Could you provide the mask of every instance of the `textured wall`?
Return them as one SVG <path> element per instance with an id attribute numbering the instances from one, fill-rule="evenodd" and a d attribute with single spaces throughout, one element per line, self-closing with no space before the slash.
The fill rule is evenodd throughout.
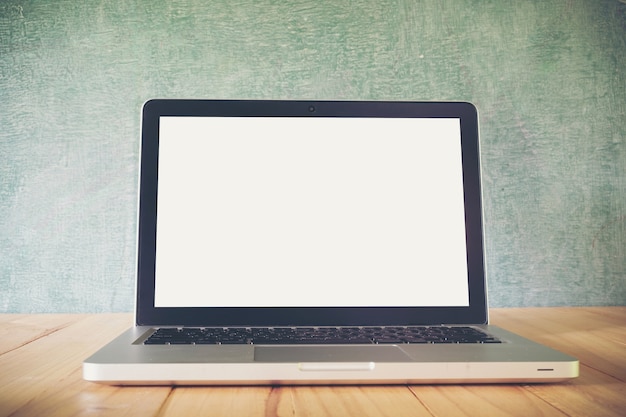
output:
<path id="1" fill-rule="evenodd" d="M 626 304 L 626 3 L 615 0 L 542 0 L 510 2 L 468 0 L 240 1 L 66 0 L 6 0 L 0 3 L 0 312 L 95 311 L 131 311 L 133 306 L 136 191 L 140 105 L 152 97 L 434 100 L 469 100 L 481 111 L 487 250 L 492 306 L 547 305 L 601 305 Z"/>

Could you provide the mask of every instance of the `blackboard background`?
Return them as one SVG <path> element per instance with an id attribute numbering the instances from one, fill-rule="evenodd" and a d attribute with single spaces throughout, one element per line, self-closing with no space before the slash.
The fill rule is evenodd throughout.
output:
<path id="1" fill-rule="evenodd" d="M 539 0 L 510 2 L 469 0 L 285 1 L 208 1 L 96 0 L 81 2 L 70 0 L 8 1 L 0 2 L 0 312 L 78 312 L 129 311 L 133 310 L 139 122 L 140 105 L 149 98 L 373 99 L 378 100 L 465 100 L 477 104 L 481 118 L 488 276 L 491 306 L 624 305 L 626 296 L 626 3 L 615 0 Z"/>

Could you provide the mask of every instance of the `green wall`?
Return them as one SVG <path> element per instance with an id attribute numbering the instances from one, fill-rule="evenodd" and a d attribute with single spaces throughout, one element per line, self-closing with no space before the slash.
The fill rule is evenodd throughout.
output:
<path id="1" fill-rule="evenodd" d="M 132 311 L 134 294 L 135 230 L 140 106 L 153 97 L 206 98 L 433 100 L 468 100 L 478 105 L 481 119 L 488 274 L 491 306 L 604 305 L 626 304 L 626 3 L 618 0 L 487 1 L 471 0 L 238 1 L 68 0 L 1 1 L 0 6 L 0 312 L 64 312 Z"/>

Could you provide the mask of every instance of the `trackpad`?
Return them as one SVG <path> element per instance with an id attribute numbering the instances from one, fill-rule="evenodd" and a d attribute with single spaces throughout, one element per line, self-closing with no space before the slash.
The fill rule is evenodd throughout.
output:
<path id="1" fill-rule="evenodd" d="M 303 362 L 404 362 L 412 360 L 398 347 L 392 345 L 382 346 L 317 346 L 259 346 L 255 347 L 254 360 L 260 362 L 294 362 L 298 363 Z"/>

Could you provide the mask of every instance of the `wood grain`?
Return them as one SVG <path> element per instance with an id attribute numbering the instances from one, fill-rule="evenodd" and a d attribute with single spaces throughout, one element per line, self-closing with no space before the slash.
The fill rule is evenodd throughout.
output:
<path id="1" fill-rule="evenodd" d="M 579 357 L 581 361 L 581 376 L 575 380 L 557 384 L 366 386 L 321 386 L 183 387 L 119 387 L 94 384 L 82 380 L 81 367 L 82 360 L 129 326 L 133 317 L 127 314 L 77 315 L 0 315 L 1 348 L 0 359 L 0 416 L 78 416 L 87 415 L 110 416 L 168 416 L 191 415 L 232 416 L 294 416 L 298 417 L 335 416 L 535 416 L 622 416 L 626 405 L 626 390 L 624 354 L 624 336 L 626 332 L 626 307 L 597 307 L 593 308 L 540 308 L 494 309 L 491 314 L 493 323 Z"/>
<path id="2" fill-rule="evenodd" d="M 132 324 L 131 317 L 126 314 L 109 314 L 104 317 L 80 315 L 63 315 L 57 316 L 45 315 L 12 317 L 8 315 L 9 320 L 2 320 L 3 327 L 19 328 L 23 322 L 33 327 L 41 318 L 39 329 L 27 343 L 0 356 L 1 365 L 0 384 L 2 388 L 0 407 L 3 413 L 14 415 L 50 415 L 63 416 L 82 413 L 86 410 L 109 410 L 118 415 L 119 410 L 123 409 L 131 415 L 141 414 L 145 408 L 155 411 L 153 402 L 162 391 L 163 400 L 169 392 L 168 388 L 148 390 L 143 388 L 126 390 L 115 387 L 98 387 L 85 384 L 82 380 L 81 359 L 101 346 L 103 340 L 110 340 Z M 148 402 L 140 402 L 142 393 L 150 397 Z M 89 392 L 98 392 L 95 397 Z M 96 405 L 92 404 L 93 399 L 97 401 Z"/>
<path id="3" fill-rule="evenodd" d="M 506 320 L 506 325 L 508 329 L 522 335 L 538 335 L 533 338 L 538 342 L 552 346 L 566 353 L 574 354 L 584 363 L 592 363 L 596 369 L 626 382 L 626 330 L 624 326 L 623 317 L 626 313 L 626 307 L 615 307 L 608 310 L 600 308 L 562 308 L 554 312 L 550 309 L 533 309 L 534 314 L 529 317 L 526 309 L 509 309 L 495 310 L 500 314 L 495 316 L 494 324 L 498 324 L 499 320 Z M 597 350 L 598 343 L 602 343 L 604 350 Z M 575 314 L 576 322 L 571 319 Z"/>
<path id="4" fill-rule="evenodd" d="M 539 416 L 549 415 L 554 416 L 563 416 L 568 415 L 558 410 L 548 402 L 542 400 L 524 387 L 518 386 L 469 386 L 440 387 L 434 386 L 415 386 L 410 388 L 416 395 L 435 416 L 513 416 L 520 415 L 521 409 L 526 415 Z"/>

